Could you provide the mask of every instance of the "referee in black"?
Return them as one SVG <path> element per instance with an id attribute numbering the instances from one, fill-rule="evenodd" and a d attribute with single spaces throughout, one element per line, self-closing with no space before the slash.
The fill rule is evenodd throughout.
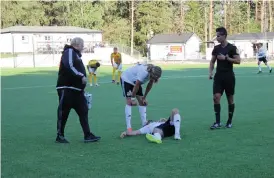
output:
<path id="1" fill-rule="evenodd" d="M 91 142 L 98 141 L 100 138 L 91 133 L 88 120 L 88 108 L 85 96 L 84 95 L 84 91 L 87 82 L 85 66 L 84 65 L 81 58 L 81 52 L 84 47 L 84 43 L 83 39 L 77 37 L 71 40 L 71 45 L 65 45 L 62 55 L 59 70 L 57 84 L 56 88 L 58 93 L 59 99 L 59 103 L 57 112 L 58 117 L 57 124 L 57 133 L 56 142 L 61 143 L 69 143 L 67 139 L 65 138 L 64 133 L 65 126 L 71 109 L 73 108 L 79 116 L 80 122 L 84 135 L 84 142 Z"/>
<path id="2" fill-rule="evenodd" d="M 234 102 L 235 80 L 235 76 L 233 70 L 233 64 L 240 64 L 241 61 L 237 47 L 227 42 L 227 31 L 224 27 L 220 27 L 216 29 L 217 40 L 220 44 L 214 47 L 212 53 L 212 57 L 210 62 L 209 71 L 209 79 L 213 79 L 213 72 L 215 63 L 217 60 L 217 65 L 216 72 L 214 76 L 213 88 L 213 92 L 214 108 L 216 120 L 210 128 L 213 129 L 217 129 L 221 127 L 220 116 L 221 107 L 220 104 L 221 97 L 225 91 L 228 103 L 228 119 L 226 124 L 226 128 L 232 128 L 232 119 L 234 111 L 235 106 Z"/>

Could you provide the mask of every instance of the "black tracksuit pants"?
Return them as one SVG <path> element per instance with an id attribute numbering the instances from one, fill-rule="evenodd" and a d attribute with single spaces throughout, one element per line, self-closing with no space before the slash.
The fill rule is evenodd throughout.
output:
<path id="1" fill-rule="evenodd" d="M 57 113 L 58 118 L 57 123 L 57 134 L 60 135 L 64 136 L 64 131 L 67 120 L 71 109 L 73 108 L 76 112 L 78 114 L 83 132 L 85 137 L 90 135 L 91 134 L 88 120 L 88 108 L 85 96 L 84 95 L 84 91 L 79 91 L 71 89 L 58 89 L 59 103 Z"/>

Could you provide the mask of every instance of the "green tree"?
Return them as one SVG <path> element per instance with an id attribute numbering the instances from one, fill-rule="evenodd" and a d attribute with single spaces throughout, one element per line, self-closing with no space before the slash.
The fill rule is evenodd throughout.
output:
<path id="1" fill-rule="evenodd" d="M 135 24 L 136 31 L 135 34 L 135 45 L 137 49 L 144 53 L 145 53 L 146 46 L 146 42 L 148 39 L 149 32 L 152 31 L 156 34 L 161 33 L 166 33 L 171 32 L 172 28 L 173 10 L 170 2 L 165 2 L 161 1 L 157 2 L 153 1 L 148 1 L 150 2 L 140 2 L 137 4 Z"/>

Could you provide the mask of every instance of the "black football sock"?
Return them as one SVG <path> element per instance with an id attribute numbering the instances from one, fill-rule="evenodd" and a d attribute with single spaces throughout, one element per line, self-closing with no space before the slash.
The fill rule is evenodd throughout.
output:
<path id="1" fill-rule="evenodd" d="M 216 120 L 216 123 L 220 124 L 220 114 L 221 108 L 220 104 L 214 104 L 214 108 Z"/>
<path id="2" fill-rule="evenodd" d="M 234 112 L 235 104 L 230 104 L 228 110 L 229 115 L 228 119 L 227 124 L 231 124 L 232 122 L 232 120 Z"/>

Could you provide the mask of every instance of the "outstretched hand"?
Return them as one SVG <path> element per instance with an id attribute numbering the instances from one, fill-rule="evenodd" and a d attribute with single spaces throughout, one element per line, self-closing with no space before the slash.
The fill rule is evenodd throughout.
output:
<path id="1" fill-rule="evenodd" d="M 121 133 L 120 138 L 123 138 L 127 135 L 125 131 Z"/>

